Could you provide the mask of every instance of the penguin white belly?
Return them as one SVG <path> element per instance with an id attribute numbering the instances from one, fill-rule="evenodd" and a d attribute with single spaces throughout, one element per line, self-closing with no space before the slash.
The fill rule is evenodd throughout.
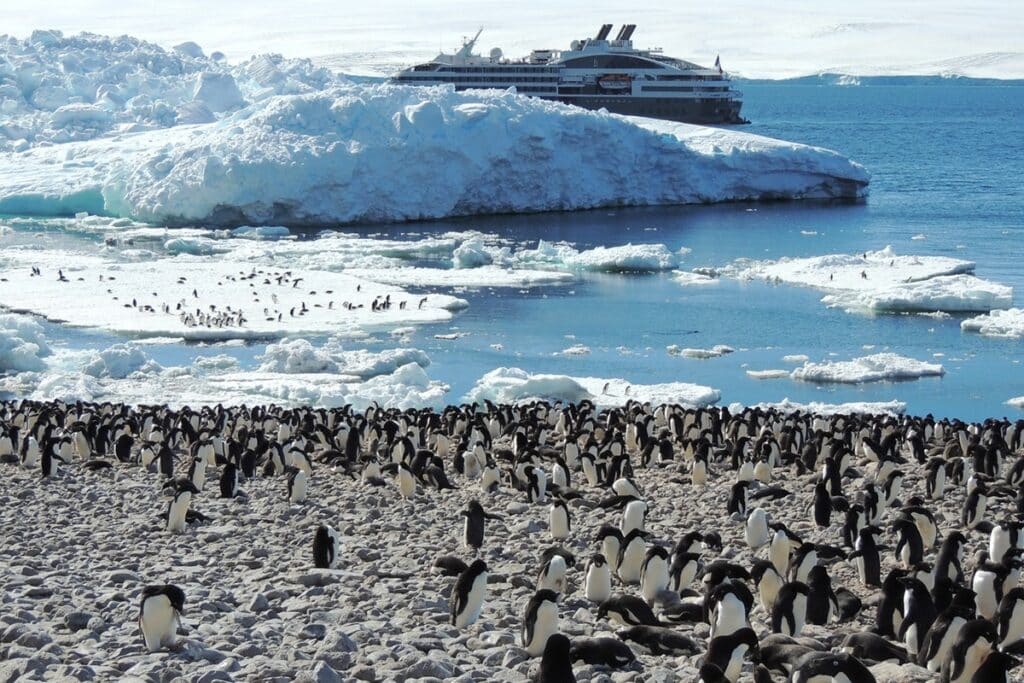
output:
<path id="1" fill-rule="evenodd" d="M 925 664 L 930 671 L 939 672 L 946 658 L 947 654 L 954 643 L 961 629 L 967 621 L 961 617 L 954 617 L 941 640 L 938 648 L 933 658 Z"/>
<path id="2" fill-rule="evenodd" d="M 990 619 L 994 614 L 997 608 L 994 582 L 995 578 L 994 574 L 986 571 L 977 571 L 973 577 L 972 588 L 976 594 L 976 603 L 978 615 L 983 618 Z"/>
<path id="3" fill-rule="evenodd" d="M 608 564 L 613 571 L 617 571 L 620 546 L 618 539 L 613 536 L 606 536 L 602 542 L 602 553 L 607 560 Z"/>
<path id="4" fill-rule="evenodd" d="M 194 469 L 191 479 L 194 486 L 200 491 L 204 489 L 205 480 L 206 462 L 202 459 L 196 459 Z"/>
<path id="5" fill-rule="evenodd" d="M 620 529 L 624 536 L 634 529 L 644 530 L 644 520 L 646 508 L 645 506 L 633 503 L 628 503 L 623 513 L 622 523 Z"/>
<path id="6" fill-rule="evenodd" d="M 147 649 L 151 652 L 159 651 L 165 644 L 173 644 L 176 632 L 178 619 L 176 612 L 165 595 L 151 597 L 145 601 L 140 618 L 140 623 Z"/>
<path id="7" fill-rule="evenodd" d="M 407 499 L 412 497 L 415 492 L 416 487 L 415 480 L 410 472 L 404 469 L 400 469 L 399 474 L 399 488 L 401 496 Z"/>
<path id="8" fill-rule="evenodd" d="M 535 502 L 539 503 L 543 503 L 546 501 L 547 491 L 547 477 L 545 471 L 535 467 L 534 472 L 536 476 L 536 481 Z"/>
<path id="9" fill-rule="evenodd" d="M 759 597 L 763 608 L 770 615 L 780 590 L 784 584 L 782 580 L 778 575 L 766 572 L 758 586 Z"/>
<path id="10" fill-rule="evenodd" d="M 908 653 L 913 656 L 916 656 L 918 652 L 918 627 L 916 623 L 913 623 L 908 626 L 904 636 L 904 643 Z"/>
<path id="11" fill-rule="evenodd" d="M 783 533 L 779 532 L 773 538 L 769 550 L 769 558 L 778 573 L 782 576 L 786 576 L 788 572 L 790 545 L 789 541 Z"/>
<path id="12" fill-rule="evenodd" d="M 699 460 L 695 460 L 691 472 L 691 480 L 694 485 L 699 486 L 703 486 L 707 481 L 707 471 L 705 463 Z"/>
<path id="13" fill-rule="evenodd" d="M 554 506 L 550 512 L 550 529 L 551 535 L 554 540 L 563 540 L 569 537 L 570 531 L 568 515 L 564 507 Z"/>
<path id="14" fill-rule="evenodd" d="M 498 468 L 488 466 L 483 471 L 481 479 L 481 488 L 485 491 L 489 491 L 495 484 L 499 483 L 500 479 Z"/>
<path id="15" fill-rule="evenodd" d="M 745 537 L 749 547 L 755 549 L 765 544 L 769 539 L 766 513 L 760 509 L 755 509 L 748 518 L 745 530 Z"/>
<path id="16" fill-rule="evenodd" d="M 818 558 L 816 552 L 812 550 L 806 553 L 797 567 L 795 574 L 795 580 L 799 582 L 806 583 L 808 582 L 809 574 L 810 570 L 818 564 Z"/>
<path id="17" fill-rule="evenodd" d="M 679 581 L 676 590 L 682 590 L 689 587 L 695 579 L 698 568 L 698 563 L 692 561 L 686 563 L 679 573 Z"/>
<path id="18" fill-rule="evenodd" d="M 771 468 L 766 462 L 761 461 L 754 467 L 753 474 L 754 479 L 765 484 L 771 483 Z"/>
<path id="19" fill-rule="evenodd" d="M 557 607 L 549 602 L 543 602 L 537 611 L 532 638 L 525 648 L 530 655 L 534 657 L 542 655 L 548 638 L 558 632 L 558 616 Z"/>
<path id="20" fill-rule="evenodd" d="M 730 635 L 743 628 L 748 626 L 745 609 L 741 600 L 732 594 L 726 596 L 718 604 L 716 611 L 716 617 L 710 633 L 712 638 L 719 636 Z"/>
<path id="21" fill-rule="evenodd" d="M 582 462 L 582 468 L 586 479 L 590 486 L 596 486 L 598 483 L 598 478 L 596 468 L 592 459 L 590 458 L 584 458 Z"/>
<path id="22" fill-rule="evenodd" d="M 724 672 L 725 677 L 730 681 L 734 683 L 737 681 L 742 670 L 744 660 L 748 646 L 744 643 L 739 643 L 733 650 Z"/>
<path id="23" fill-rule="evenodd" d="M 472 452 L 467 451 L 462 454 L 463 466 L 463 474 L 468 479 L 476 479 L 480 474 L 479 464 Z"/>
<path id="24" fill-rule="evenodd" d="M 456 618 L 456 627 L 461 629 L 473 624 L 480 616 L 486 594 L 487 577 L 487 573 L 483 572 L 475 578 L 466 599 L 466 603 L 462 611 Z"/>
<path id="25" fill-rule="evenodd" d="M 754 467 L 748 460 L 741 465 L 737 475 L 737 481 L 745 481 L 749 482 L 753 480 L 754 476 Z"/>
<path id="26" fill-rule="evenodd" d="M 588 600 L 597 603 L 603 602 L 611 596 L 611 572 L 608 564 L 597 566 L 591 566 L 587 573 L 585 581 L 585 595 Z"/>
<path id="27" fill-rule="evenodd" d="M 190 505 L 191 497 L 191 493 L 187 492 L 178 495 L 171 503 L 168 512 L 167 527 L 167 531 L 174 533 L 184 532 L 186 528 L 186 516 Z"/>
<path id="28" fill-rule="evenodd" d="M 293 479 L 290 495 L 290 503 L 300 503 L 304 501 L 306 497 L 308 481 L 307 474 L 300 469 Z"/>
<path id="29" fill-rule="evenodd" d="M 565 470 L 560 466 L 556 466 L 552 472 L 552 483 L 559 488 L 566 488 L 568 485 L 568 479 Z"/>
<path id="30" fill-rule="evenodd" d="M 545 589 L 554 591 L 558 593 L 564 593 L 566 589 L 566 575 L 567 567 L 564 560 L 561 556 L 555 556 L 546 566 L 545 571 L 542 572 L 539 578 L 537 589 L 541 590 Z"/>
<path id="31" fill-rule="evenodd" d="M 645 600 L 649 603 L 652 603 L 659 592 L 668 588 L 669 580 L 669 575 L 667 562 L 659 557 L 654 557 L 648 563 L 641 579 L 641 591 Z"/>
<path id="32" fill-rule="evenodd" d="M 619 579 L 625 583 L 638 583 L 640 579 L 640 574 L 645 552 L 645 544 L 642 542 L 635 542 L 629 544 L 623 554 L 622 560 L 618 569 Z"/>
<path id="33" fill-rule="evenodd" d="M 792 604 L 793 614 L 793 631 L 790 635 L 795 638 L 800 636 L 805 625 L 806 620 L 807 598 L 804 594 L 797 594 Z"/>
<path id="34" fill-rule="evenodd" d="M 1018 601 L 1014 604 L 1009 621 L 1006 636 L 1001 642 L 1001 646 L 1010 645 L 1024 638 L 1024 602 Z"/>
<path id="35" fill-rule="evenodd" d="M 965 662 L 964 668 L 959 677 L 950 679 L 950 683 L 969 683 L 972 679 L 974 674 L 981 665 L 991 650 L 988 641 L 980 640 L 968 648 L 964 658 Z"/>
<path id="36" fill-rule="evenodd" d="M 995 526 L 991 533 L 989 543 L 989 549 L 990 561 L 997 563 L 1002 562 L 1003 557 L 1010 546 L 1010 537 L 1009 530 L 1001 526 Z"/>
<path id="37" fill-rule="evenodd" d="M 945 483 L 946 478 L 944 467 L 940 467 L 936 472 L 934 480 L 934 488 L 931 497 L 932 500 L 940 500 L 944 497 Z"/>

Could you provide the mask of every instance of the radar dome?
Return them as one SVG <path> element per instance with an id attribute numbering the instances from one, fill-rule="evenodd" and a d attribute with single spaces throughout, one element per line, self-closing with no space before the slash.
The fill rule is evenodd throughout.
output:
<path id="1" fill-rule="evenodd" d="M 491 60 L 500 60 L 503 55 L 501 48 L 495 47 L 490 50 L 490 56 Z"/>

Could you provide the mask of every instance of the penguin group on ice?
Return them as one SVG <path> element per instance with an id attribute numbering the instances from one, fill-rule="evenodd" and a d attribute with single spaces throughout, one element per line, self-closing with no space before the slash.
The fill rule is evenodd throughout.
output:
<path id="1" fill-rule="evenodd" d="M 151 528 L 178 538 L 219 520 L 200 511 L 211 497 L 244 506 L 252 495 L 276 489 L 289 528 L 315 572 L 344 572 L 352 565 L 356 542 L 330 525 L 330 509 L 304 515 L 328 489 L 341 498 L 358 491 L 384 501 L 395 517 L 447 519 L 433 567 L 404 578 L 447 595 L 447 605 L 434 607 L 434 620 L 456 630 L 458 647 L 493 638 L 517 654 L 467 674 L 466 680 L 533 680 L 550 683 L 584 680 L 689 680 L 707 683 L 926 681 L 961 683 L 1020 680 L 1024 638 L 1024 422 L 994 419 L 979 423 L 911 416 L 823 415 L 762 409 L 690 408 L 634 402 L 614 408 L 552 402 L 450 406 L 442 411 L 209 406 L 195 409 L 111 404 L 16 401 L 0 403 L 0 463 L 38 474 L 42 486 L 59 487 L 67 477 L 93 477 L 101 485 L 127 473 L 153 483 L 152 501 L 165 500 L 164 512 Z M 176 650 L 202 634 L 203 611 L 185 610 L 189 593 L 201 587 L 171 580 L 171 569 L 137 590 L 140 641 L 147 651 Z M 493 608 L 501 592 L 517 596 L 515 614 Z M 515 623 L 514 643 L 499 634 Z M 521 530 L 516 547 L 509 547 L 512 527 Z"/>

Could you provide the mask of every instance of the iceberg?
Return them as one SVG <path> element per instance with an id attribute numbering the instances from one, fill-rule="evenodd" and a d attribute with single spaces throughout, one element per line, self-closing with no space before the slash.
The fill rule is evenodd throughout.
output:
<path id="1" fill-rule="evenodd" d="M 975 332 L 987 336 L 1020 339 L 1024 338 L 1024 309 L 1016 308 L 1011 308 L 1004 310 L 993 310 L 988 313 L 961 321 L 961 330 Z"/>
<path id="2" fill-rule="evenodd" d="M 42 325 L 28 317 L 14 314 L 0 314 L 0 374 L 42 370 L 45 366 L 44 358 L 51 353 Z"/>
<path id="3" fill-rule="evenodd" d="M 1024 395 L 1019 397 L 1011 398 L 1006 403 L 1011 406 L 1020 410 L 1024 410 Z"/>
<path id="4" fill-rule="evenodd" d="M 906 411 L 907 403 L 896 400 L 881 402 L 854 402 L 834 403 L 816 402 L 800 403 L 786 398 L 781 401 L 773 403 L 761 403 L 751 406 L 763 409 L 775 409 L 787 414 L 797 411 L 825 416 L 854 414 L 875 415 L 883 414 L 890 415 L 900 415 Z M 730 412 L 737 413 L 747 407 L 739 403 L 729 405 Z"/>
<path id="5" fill-rule="evenodd" d="M 836 254 L 805 258 L 784 258 L 777 261 L 761 261 L 739 260 L 722 270 L 723 274 L 742 279 L 762 279 L 772 282 L 806 286 L 828 291 L 821 301 L 831 307 L 839 307 L 850 311 L 877 312 L 968 312 L 1007 308 L 1012 305 L 1012 288 L 974 276 L 975 263 L 947 257 L 898 255 L 889 245 L 882 250 L 850 255 Z"/>
<path id="6" fill-rule="evenodd" d="M 818 363 L 808 362 L 791 372 L 792 379 L 820 383 L 862 383 L 889 380 L 905 380 L 931 376 L 941 376 L 946 373 L 942 365 L 929 363 L 891 353 L 880 353 L 845 361 L 826 361 Z"/>
<path id="7" fill-rule="evenodd" d="M 869 177 L 864 168 L 832 151 L 732 130 L 617 116 L 499 91 L 455 92 L 454 87 L 419 88 L 347 81 L 304 63 L 263 57 L 232 67 L 189 51 L 169 52 L 129 37 L 59 36 L 42 44 L 10 39 L 0 43 L 0 56 L 13 62 L 19 79 L 55 82 L 51 89 L 36 88 L 29 99 L 17 98 L 0 147 L 0 213 L 65 215 L 82 211 L 167 225 L 329 225 L 416 220 L 482 214 L 751 200 L 857 198 L 866 195 Z M 613 267 L 630 270 L 649 262 L 612 259 Z M 57 111 L 84 99 L 87 106 Z M 40 111 L 47 112 L 45 125 L 36 123 Z"/>

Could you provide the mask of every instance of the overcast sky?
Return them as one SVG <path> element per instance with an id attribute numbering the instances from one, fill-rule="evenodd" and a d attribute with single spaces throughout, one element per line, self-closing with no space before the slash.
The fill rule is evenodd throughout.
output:
<path id="1" fill-rule="evenodd" d="M 878 0 L 803 0 L 781 3 L 747 0 L 687 3 L 652 0 L 643 3 L 523 1 L 421 2 L 326 0 L 267 1 L 244 0 L 0 0 L 0 30 L 22 38 L 39 28 L 133 35 L 169 46 L 191 39 L 208 51 L 221 50 L 234 62 L 256 53 L 279 52 L 289 56 L 326 57 L 329 65 L 358 72 L 380 72 L 457 47 L 462 37 L 484 26 L 479 48 L 502 47 L 508 56 L 520 56 L 536 47 L 567 47 L 570 39 L 591 36 L 601 23 L 637 23 L 636 47 L 663 47 L 668 54 L 710 64 L 720 53 L 723 65 L 733 73 L 755 77 L 784 77 L 830 70 L 856 74 L 956 72 L 976 76 L 1024 78 L 1024 0 L 885 2 Z M 638 3 L 643 9 L 625 9 Z"/>

